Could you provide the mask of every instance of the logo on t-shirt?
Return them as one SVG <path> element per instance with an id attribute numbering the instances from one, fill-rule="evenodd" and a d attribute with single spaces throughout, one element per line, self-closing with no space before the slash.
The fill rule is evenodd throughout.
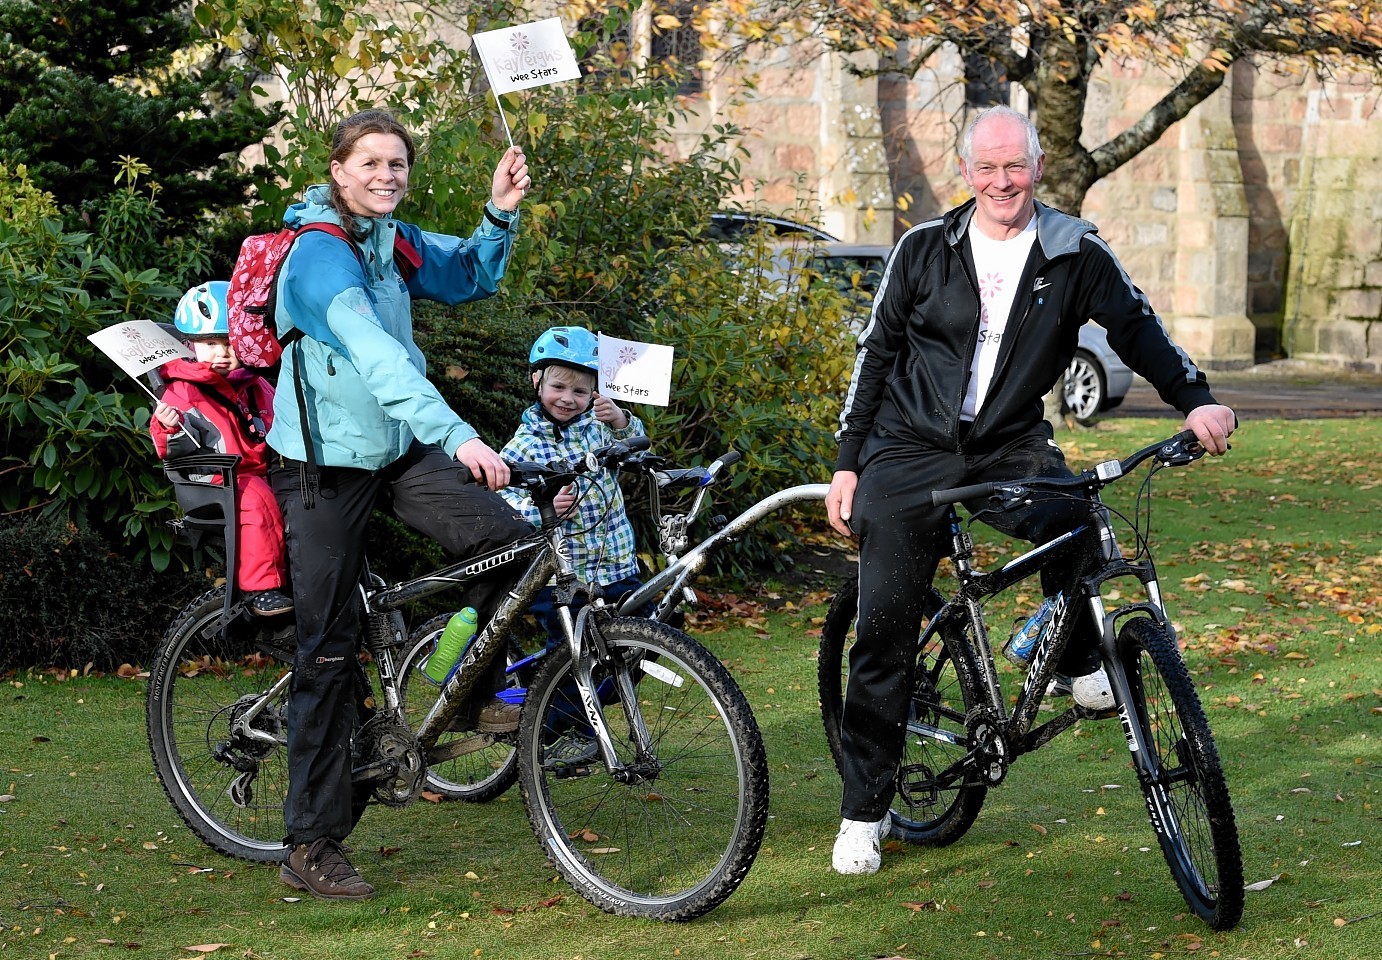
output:
<path id="1" fill-rule="evenodd" d="M 990 304 L 1001 297 L 1005 278 L 997 271 L 985 274 L 979 280 L 980 306 L 980 324 L 977 339 L 978 344 L 999 344 L 1002 338 L 1002 330 L 990 331 Z"/>

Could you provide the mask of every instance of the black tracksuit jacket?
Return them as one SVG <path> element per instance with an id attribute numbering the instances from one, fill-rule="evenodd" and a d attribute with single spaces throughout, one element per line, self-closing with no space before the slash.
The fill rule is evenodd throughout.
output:
<path id="1" fill-rule="evenodd" d="M 953 452 L 962 449 L 960 418 L 980 323 L 980 303 L 972 255 L 965 237 L 976 206 L 972 199 L 941 217 L 910 229 L 895 245 L 875 298 L 869 322 L 859 337 L 855 367 L 840 419 L 838 469 L 858 472 L 876 451 L 896 445 Z M 1214 401 L 1203 374 L 1169 336 L 1160 318 L 1091 223 L 1037 203 L 1037 238 L 1023 274 L 1001 346 L 990 389 L 962 446 L 977 452 L 995 449 L 1039 427 L 1043 420 L 1043 399 L 1069 364 L 1076 350 L 1079 327 L 1091 320 L 1106 328 L 1110 345 L 1129 367 L 1149 381 L 1167 403 L 1184 413 Z"/>

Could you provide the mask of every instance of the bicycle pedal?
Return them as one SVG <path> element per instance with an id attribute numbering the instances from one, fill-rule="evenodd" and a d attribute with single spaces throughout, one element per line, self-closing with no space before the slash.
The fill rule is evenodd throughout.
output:
<path id="1" fill-rule="evenodd" d="M 585 778 L 591 776 L 593 772 L 593 766 L 588 764 L 580 765 L 563 765 L 552 769 L 553 776 L 559 780 Z"/>

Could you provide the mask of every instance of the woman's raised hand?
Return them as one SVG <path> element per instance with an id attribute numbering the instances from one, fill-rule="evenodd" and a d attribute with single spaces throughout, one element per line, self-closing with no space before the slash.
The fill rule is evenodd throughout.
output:
<path id="1" fill-rule="evenodd" d="M 492 186 L 492 202 L 500 209 L 506 211 L 515 211 L 531 186 L 531 177 L 522 147 L 512 146 L 502 156 L 495 170 Z"/>

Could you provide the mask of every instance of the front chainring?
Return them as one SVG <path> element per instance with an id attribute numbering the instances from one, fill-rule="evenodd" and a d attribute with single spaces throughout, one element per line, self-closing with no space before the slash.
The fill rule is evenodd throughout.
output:
<path id="1" fill-rule="evenodd" d="M 404 806 L 416 799 L 421 793 L 427 768 L 422 751 L 412 730 L 403 721 L 380 712 L 376 714 L 361 728 L 356 737 L 356 746 L 359 754 L 355 767 L 368 766 L 393 772 L 381 775 L 375 783 L 373 794 L 378 801 L 388 806 L 399 807 Z"/>
<path id="2" fill-rule="evenodd" d="M 968 712 L 965 719 L 969 751 L 973 759 L 973 769 L 987 786 L 997 786 L 1004 780 L 1012 757 L 999 720 L 989 708 L 975 707 Z"/>

